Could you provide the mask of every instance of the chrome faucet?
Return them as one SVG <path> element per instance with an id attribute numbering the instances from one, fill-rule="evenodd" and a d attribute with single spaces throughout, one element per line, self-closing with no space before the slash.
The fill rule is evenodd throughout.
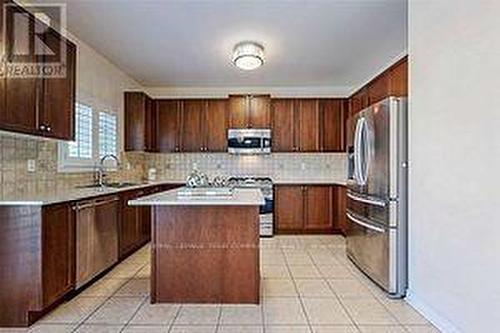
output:
<path id="1" fill-rule="evenodd" d="M 97 180 L 97 185 L 101 187 L 102 188 L 105 186 L 104 179 L 106 176 L 105 172 L 104 163 L 107 159 L 114 159 L 118 168 L 120 166 L 120 162 L 117 156 L 113 154 L 106 154 L 101 158 L 98 166 L 97 167 L 97 177 L 96 182 Z"/>

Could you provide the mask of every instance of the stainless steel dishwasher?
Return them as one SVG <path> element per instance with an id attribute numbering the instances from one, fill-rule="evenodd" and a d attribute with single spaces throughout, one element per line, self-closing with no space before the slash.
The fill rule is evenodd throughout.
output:
<path id="1" fill-rule="evenodd" d="M 79 202 L 74 206 L 76 221 L 76 288 L 80 287 L 114 264 L 118 261 L 118 228 L 119 196 L 109 196 L 101 198 Z"/>

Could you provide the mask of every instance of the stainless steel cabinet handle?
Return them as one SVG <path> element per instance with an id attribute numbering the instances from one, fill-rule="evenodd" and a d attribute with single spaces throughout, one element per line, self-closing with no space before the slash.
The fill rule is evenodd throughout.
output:
<path id="1" fill-rule="evenodd" d="M 347 197 L 348 197 L 353 200 L 356 201 L 381 207 L 385 207 L 386 206 L 386 202 L 385 201 L 367 198 L 356 195 L 349 192 L 347 193 Z"/>
<path id="2" fill-rule="evenodd" d="M 353 222 L 357 224 L 373 231 L 380 232 L 378 233 L 383 233 L 386 231 L 382 228 L 371 225 L 356 218 L 348 212 L 346 214 L 348 219 Z"/>
<path id="3" fill-rule="evenodd" d="M 52 131 L 52 128 L 49 126 L 47 126 L 47 131 L 50 132 Z"/>
<path id="4" fill-rule="evenodd" d="M 45 124 L 44 126 L 43 124 L 39 126 L 40 130 L 44 131 L 46 129 Z"/>
<path id="5" fill-rule="evenodd" d="M 80 210 L 84 209 L 91 208 L 107 204 L 118 201 L 120 200 L 118 198 L 114 198 L 114 199 L 92 202 L 85 204 L 80 205 L 78 204 L 73 207 L 74 210 Z"/>

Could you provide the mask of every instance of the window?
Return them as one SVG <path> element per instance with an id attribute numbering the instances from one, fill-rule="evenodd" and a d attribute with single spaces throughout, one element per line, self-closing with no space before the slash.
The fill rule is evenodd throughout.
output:
<path id="1" fill-rule="evenodd" d="M 117 155 L 118 151 L 118 120 L 117 115 L 108 108 L 95 106 L 90 103 L 76 103 L 75 112 L 76 112 L 75 123 L 75 142 L 60 142 L 59 147 L 58 170 L 62 172 L 75 172 L 90 171 L 94 170 L 96 164 L 102 156 L 109 154 Z"/>

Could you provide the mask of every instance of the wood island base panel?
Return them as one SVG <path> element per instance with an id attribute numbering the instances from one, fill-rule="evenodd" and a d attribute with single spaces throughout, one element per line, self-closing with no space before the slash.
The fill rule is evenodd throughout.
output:
<path id="1" fill-rule="evenodd" d="M 151 303 L 239 303 L 258 304 L 260 300 L 259 229 L 258 206 L 154 206 L 152 214 L 153 226 Z"/>

